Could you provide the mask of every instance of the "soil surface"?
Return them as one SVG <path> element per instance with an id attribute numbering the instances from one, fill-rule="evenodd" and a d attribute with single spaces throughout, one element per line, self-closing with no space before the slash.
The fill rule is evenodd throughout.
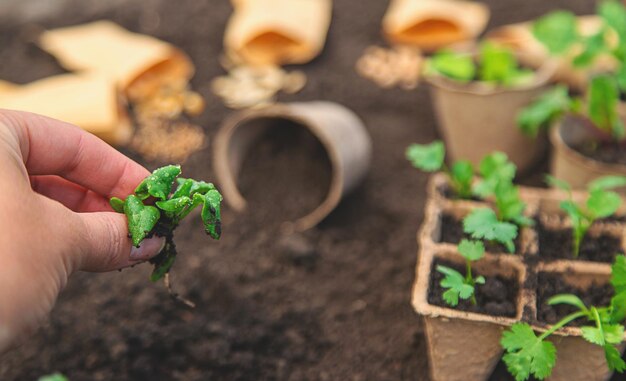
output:
<path id="1" fill-rule="evenodd" d="M 598 161 L 611 164 L 619 164 L 626 165 L 626 151 L 624 145 L 613 142 L 589 142 L 582 145 L 571 147 L 576 151 L 585 156 Z"/>
<path id="2" fill-rule="evenodd" d="M 573 294 L 578 296 L 588 306 L 595 306 L 600 307 L 609 305 L 613 293 L 613 289 L 611 285 L 607 283 L 596 283 L 584 290 L 582 290 L 569 284 L 565 280 L 560 274 L 550 273 L 539 273 L 538 278 L 537 309 L 537 318 L 539 322 L 544 323 L 554 324 L 564 317 L 572 313 L 577 311 L 576 308 L 568 305 L 559 305 L 551 306 L 546 303 L 551 297 L 561 294 Z M 584 319 L 579 319 L 568 325 L 583 325 L 588 322 Z"/>
<path id="3" fill-rule="evenodd" d="M 464 233 L 463 226 L 463 222 L 456 217 L 449 214 L 443 214 L 441 218 L 441 241 L 447 243 L 457 244 L 464 238 L 470 239 L 470 235 Z M 484 241 L 486 252 L 497 253 L 509 253 L 505 246 L 497 242 L 492 242 Z M 518 233 L 518 237 L 514 241 L 516 252 L 521 248 L 521 237 Z"/>
<path id="4" fill-rule="evenodd" d="M 73 381 L 126 380 L 297 380 L 377 380 L 428 380 L 426 348 L 420 322 L 410 304 L 417 249 L 415 234 L 421 223 L 428 175 L 413 169 L 403 156 L 409 143 L 427 143 L 438 137 L 428 89 L 425 85 L 415 91 L 383 90 L 357 75 L 353 67 L 367 45 L 384 44 L 379 27 L 388 2 L 376 0 L 334 0 L 333 19 L 324 52 L 310 64 L 297 66 L 308 75 L 308 84 L 300 94 L 279 96 L 281 101 L 332 100 L 348 106 L 363 119 L 374 141 L 373 164 L 365 182 L 318 227 L 301 235 L 281 236 L 279 224 L 297 212 L 275 200 L 299 195 L 306 210 L 323 194 L 327 179 L 317 173 L 311 183 L 291 184 L 294 194 L 284 194 L 288 181 L 304 181 L 297 173 L 276 173 L 307 168 L 296 163 L 274 165 L 286 159 L 281 150 L 260 154 L 258 163 L 249 162 L 264 173 L 253 174 L 253 168 L 244 168 L 242 189 L 252 206 L 239 215 L 226 207 L 223 213 L 223 237 L 218 243 L 207 238 L 198 222 L 199 216 L 183 223 L 175 233 L 179 255 L 172 274 L 175 289 L 198 305 L 192 311 L 171 300 L 162 284 L 149 283 L 150 265 L 107 274 L 77 274 L 73 276 L 45 326 L 0 360 L 0 380 L 36 380 L 40 375 L 61 371 Z M 232 113 L 210 91 L 210 79 L 224 73 L 218 62 L 224 28 L 232 9 L 228 1 L 111 0 L 0 0 L 0 79 L 23 83 L 65 71 L 33 43 L 40 30 L 108 18 L 131 30 L 170 41 L 190 55 L 197 69 L 191 85 L 207 99 L 207 111 L 192 121 L 204 127 L 210 144 L 184 163 L 185 176 L 211 181 L 216 179 L 211 164 L 211 142 L 221 122 Z M 523 21 L 562 6 L 581 14 L 593 12 L 594 2 L 583 0 L 487 0 L 492 9 L 491 26 Z M 538 185 L 547 166 L 547 159 L 522 181 Z M 151 170 L 166 163 L 148 162 L 133 156 Z M 501 370 L 491 380 L 512 380 Z"/>
<path id="5" fill-rule="evenodd" d="M 467 300 L 460 299 L 458 305 L 454 308 L 459 310 L 506 317 L 514 317 L 516 314 L 515 301 L 517 300 L 519 292 L 519 285 L 514 279 L 497 276 L 485 277 L 486 281 L 484 285 L 476 285 L 475 289 L 475 293 L 477 304 L 473 305 L 469 299 Z M 443 293 L 447 290 L 440 285 L 445 276 L 442 272 L 436 271 L 437 266 L 443 266 L 451 268 L 465 275 L 465 268 L 449 261 L 441 260 L 435 260 L 431 272 L 431 278 L 428 293 L 428 303 L 443 307 L 450 308 L 443 298 Z M 480 276 L 481 274 L 472 272 L 474 277 Z"/>
<path id="6" fill-rule="evenodd" d="M 565 259 L 573 259 L 573 246 L 572 229 L 550 230 L 537 221 L 536 226 L 539 244 L 539 253 L 542 259 L 548 260 Z M 596 262 L 610 263 L 614 262 L 615 256 L 623 252 L 621 237 L 616 237 L 609 234 L 601 234 L 596 237 L 587 236 L 583 238 L 577 260 L 582 260 Z"/>

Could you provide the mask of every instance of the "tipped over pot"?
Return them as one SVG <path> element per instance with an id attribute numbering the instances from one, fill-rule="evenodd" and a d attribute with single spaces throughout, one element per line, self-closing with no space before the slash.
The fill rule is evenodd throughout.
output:
<path id="1" fill-rule="evenodd" d="M 243 211 L 247 204 L 237 185 L 238 177 L 247 154 L 268 130 L 288 122 L 291 127 L 306 129 L 320 142 L 327 154 L 332 172 L 329 189 L 323 201 L 312 211 L 303 211 L 302 216 L 294 221 L 286 222 L 287 230 L 303 231 L 312 228 L 325 218 L 340 202 L 343 197 L 357 187 L 365 177 L 369 169 L 372 151 L 371 139 L 361 120 L 352 111 L 336 103 L 319 101 L 302 103 L 279 104 L 256 110 L 247 110 L 236 114 L 225 122 L 216 136 L 214 146 L 214 165 L 220 188 L 227 203 L 237 211 Z"/>

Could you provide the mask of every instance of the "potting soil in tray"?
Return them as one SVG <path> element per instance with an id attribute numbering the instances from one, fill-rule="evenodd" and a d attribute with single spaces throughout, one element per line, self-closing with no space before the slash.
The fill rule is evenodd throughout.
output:
<path id="1" fill-rule="evenodd" d="M 452 308 L 463 311 L 479 313 L 497 316 L 514 317 L 516 313 L 515 302 L 516 302 L 519 289 L 518 283 L 513 279 L 497 276 L 485 276 L 486 281 L 484 285 L 477 285 L 476 290 L 477 306 L 471 304 L 470 300 L 459 300 L 459 304 L 455 307 L 449 306 L 443 298 L 443 293 L 447 290 L 440 285 L 445 275 L 436 270 L 437 265 L 445 266 L 456 270 L 465 275 L 465 268 L 449 261 L 441 260 L 434 260 L 431 272 L 431 276 L 428 293 L 428 302 L 433 305 L 448 308 Z M 473 273 L 474 277 L 482 274 L 477 273 Z"/>
<path id="2" fill-rule="evenodd" d="M 567 305 L 559 305 L 551 306 L 546 303 L 551 297 L 561 294 L 574 294 L 581 298 L 588 307 L 592 306 L 601 307 L 609 305 L 613 294 L 613 289 L 611 285 L 607 283 L 601 284 L 594 284 L 587 289 L 582 290 L 567 283 L 559 273 L 539 273 L 538 277 L 537 306 L 537 320 L 541 323 L 545 323 L 554 324 L 564 317 L 576 311 L 575 307 Z M 576 326 L 585 325 L 586 319 L 579 319 L 569 324 Z"/>
<path id="3" fill-rule="evenodd" d="M 460 220 L 456 217 L 449 214 L 444 213 L 441 218 L 441 242 L 454 244 L 458 244 L 463 238 L 471 238 L 468 234 L 464 233 L 462 220 Z M 495 242 L 485 242 L 485 248 L 487 252 L 496 253 L 508 253 L 508 251 L 502 244 Z M 519 252 L 521 245 L 521 240 L 519 234 L 514 242 L 516 250 L 516 252 Z"/>
<path id="4" fill-rule="evenodd" d="M 587 143 L 571 147 L 572 148 L 581 154 L 587 157 L 604 163 L 613 164 L 619 164 L 626 165 L 626 151 L 624 146 L 614 142 L 585 142 Z"/>
<path id="5" fill-rule="evenodd" d="M 322 203 L 329 189 L 332 172 L 328 157 L 321 143 L 305 128 L 288 121 L 272 121 L 272 126 L 249 151 L 240 174 L 240 191 L 248 203 L 248 209 L 264 205 L 272 205 L 276 207 L 268 209 L 271 213 L 262 215 L 254 214 L 264 224 L 280 223 L 302 217 L 311 212 Z"/>
<path id="6" fill-rule="evenodd" d="M 441 185 L 437 190 L 442 196 L 450 200 L 462 200 L 454 191 L 449 185 L 445 184 L 446 185 Z M 470 201 L 481 202 L 479 201 L 483 201 L 477 197 L 473 196 L 468 200 Z"/>
<path id="7" fill-rule="evenodd" d="M 539 254 L 541 258 L 546 260 L 567 259 L 573 259 L 573 233 L 571 229 L 562 229 L 554 230 L 546 228 L 543 224 L 537 222 L 536 227 L 539 244 Z M 596 237 L 586 236 L 583 240 L 581 244 L 578 260 L 582 260 L 606 263 L 612 263 L 617 254 L 623 254 L 621 238 L 613 236 L 607 233 L 603 233 Z"/>

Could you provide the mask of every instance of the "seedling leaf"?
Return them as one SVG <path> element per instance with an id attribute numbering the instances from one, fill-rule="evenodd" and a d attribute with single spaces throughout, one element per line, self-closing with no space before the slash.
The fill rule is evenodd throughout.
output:
<path id="1" fill-rule="evenodd" d="M 158 207 L 171 215 L 175 215 L 182 212 L 185 208 L 191 204 L 191 199 L 186 196 L 183 196 L 175 198 L 171 198 L 165 201 L 158 201 L 154 204 Z"/>
<path id="2" fill-rule="evenodd" d="M 433 143 L 424 145 L 413 144 L 407 148 L 406 155 L 407 159 L 411 162 L 414 167 L 427 172 L 432 172 L 440 170 L 443 166 L 445 155 L 445 149 L 443 141 L 434 141 Z"/>
<path id="3" fill-rule="evenodd" d="M 155 170 L 154 172 L 141 182 L 135 191 L 136 196 L 143 200 L 151 196 L 161 200 L 166 200 L 170 192 L 175 179 L 181 173 L 181 169 L 179 165 L 170 165 Z"/>
<path id="4" fill-rule="evenodd" d="M 465 279 L 464 276 L 454 269 L 444 266 L 439 265 L 436 269 L 446 276 L 440 283 L 443 288 L 447 289 L 443 296 L 444 300 L 451 306 L 455 306 L 458 305 L 459 299 L 468 299 L 474 294 L 474 287 L 465 283 Z"/>
<path id="5" fill-rule="evenodd" d="M 147 235 L 155 226 L 160 216 L 159 210 L 153 206 L 146 206 L 138 197 L 131 195 L 127 197 L 124 207 L 124 212 L 127 217 L 129 230 L 131 236 L 132 242 L 135 247 L 139 247 L 140 244 Z"/>
<path id="6" fill-rule="evenodd" d="M 617 193 L 600 189 L 597 189 L 590 192 L 590 196 L 587 200 L 587 208 L 590 214 L 590 216 L 593 220 L 610 216 L 616 212 L 622 203 L 621 197 Z"/>
<path id="7" fill-rule="evenodd" d="M 465 239 L 463 239 L 458 246 L 459 253 L 469 261 L 475 261 L 479 260 L 484 257 L 485 251 L 484 244 L 480 241 L 472 241 Z"/>
<path id="8" fill-rule="evenodd" d="M 619 92 L 616 81 L 610 75 L 597 75 L 591 79 L 589 87 L 589 109 L 588 111 L 589 117 L 596 127 L 611 134 L 617 139 L 622 139 L 624 132 L 624 127 L 617 113 L 617 107 L 619 100 Z"/>
<path id="9" fill-rule="evenodd" d="M 626 290 L 625 290 L 615 295 L 611 300 L 610 311 L 610 324 L 618 324 L 623 322 L 626 318 Z"/>
<path id="10" fill-rule="evenodd" d="M 114 211 L 120 213 L 124 213 L 124 207 L 125 201 L 121 199 L 116 197 L 112 197 L 109 202 L 111 206 Z"/>
<path id="11" fill-rule="evenodd" d="M 202 219 L 204 224 L 205 230 L 212 238 L 219 239 L 221 235 L 221 202 L 223 199 L 220 193 L 216 190 L 209 190 L 204 196 L 204 203 L 201 214 Z"/>
<path id="12" fill-rule="evenodd" d="M 530 326 L 524 323 L 516 323 L 511 326 L 510 330 L 505 331 L 501 340 L 501 344 L 507 353 L 503 356 L 503 360 L 507 366 L 510 373 L 515 377 L 516 381 L 523 381 L 528 379 L 532 375 L 538 379 L 544 379 L 550 375 L 555 364 L 556 360 L 556 350 L 554 346 L 551 342 L 541 340 L 535 334 Z"/>
<path id="13" fill-rule="evenodd" d="M 536 137 L 540 129 L 549 127 L 552 122 L 571 109 L 572 104 L 572 100 L 569 96 L 567 87 L 560 85 L 550 89 L 520 111 L 517 116 L 517 124 L 522 132 L 527 135 L 532 137 Z"/>
<path id="14" fill-rule="evenodd" d="M 538 19 L 533 25 L 533 35 L 543 44 L 544 44 L 551 53 L 558 55 L 566 53 L 570 48 L 578 39 L 577 23 L 575 15 L 571 12 L 565 11 L 554 11 Z"/>
<path id="15" fill-rule="evenodd" d="M 562 295 L 557 295 L 549 299 L 547 303 L 549 305 L 565 304 L 573 306 L 583 311 L 587 311 L 587 308 L 585 304 L 578 296 L 571 294 L 560 294 Z"/>
<path id="16" fill-rule="evenodd" d="M 609 370 L 612 372 L 616 371 L 621 373 L 626 370 L 626 362 L 621 358 L 621 354 L 614 346 L 610 345 L 604 346 L 605 356 Z"/>
<path id="17" fill-rule="evenodd" d="M 472 164 L 468 161 L 457 161 L 451 166 L 450 173 L 450 178 L 452 186 L 459 197 L 464 198 L 471 198 L 471 190 L 472 182 L 474 175 L 474 170 Z"/>
<path id="18" fill-rule="evenodd" d="M 516 225 L 506 222 L 498 221 L 497 217 L 494 211 L 488 208 L 478 208 L 473 210 L 470 214 L 466 216 L 463 222 L 464 226 L 464 231 L 469 234 L 475 239 L 484 239 L 488 241 L 496 241 L 505 245 L 510 252 L 514 252 L 515 249 L 513 241 L 517 236 L 518 230 Z"/>
<path id="19" fill-rule="evenodd" d="M 583 338 L 589 342 L 600 346 L 604 346 L 605 345 L 605 341 L 604 336 L 601 330 L 595 327 L 581 327 Z"/>
<path id="20" fill-rule="evenodd" d="M 55 374 L 47 375 L 43 376 L 38 378 L 38 381 L 69 381 L 67 377 L 60 373 L 53 373 Z"/>
<path id="21" fill-rule="evenodd" d="M 612 273 L 610 281 L 617 293 L 621 293 L 626 292 L 626 256 L 622 255 L 617 256 L 613 265 L 612 266 Z"/>
<path id="22" fill-rule="evenodd" d="M 468 82 L 474 79 L 476 75 L 476 66 L 471 56 L 467 54 L 463 54 L 447 51 L 442 51 L 433 55 L 429 61 L 429 70 L 439 73 L 444 76 L 463 82 Z"/>
<path id="23" fill-rule="evenodd" d="M 621 187 L 626 186 L 626 176 L 608 175 L 610 176 L 604 176 L 596 179 L 590 182 L 587 187 L 589 191 L 600 190 L 606 190 L 613 189 Z"/>

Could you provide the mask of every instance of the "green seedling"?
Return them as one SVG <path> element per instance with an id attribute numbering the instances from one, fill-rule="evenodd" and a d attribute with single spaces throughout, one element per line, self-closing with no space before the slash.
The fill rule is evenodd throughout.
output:
<path id="1" fill-rule="evenodd" d="M 589 87 L 588 113 L 589 119 L 593 122 L 595 127 L 609 135 L 616 141 L 624 139 L 624 125 L 617 111 L 617 108 L 620 101 L 620 92 L 614 77 L 610 75 L 599 75 L 592 78 Z"/>
<path id="2" fill-rule="evenodd" d="M 443 171 L 448 177 L 450 185 L 456 196 L 462 199 L 471 199 L 472 195 L 472 182 L 474 174 L 474 170 L 472 164 L 467 161 L 458 161 L 452 164 L 450 168 L 444 163 L 445 155 L 445 147 L 442 141 L 436 141 L 428 145 L 412 144 L 406 151 L 406 157 L 411 162 L 414 167 L 427 172 Z"/>
<path id="3" fill-rule="evenodd" d="M 499 221 L 495 212 L 489 208 L 478 208 L 473 210 L 464 218 L 463 222 L 464 232 L 468 234 L 474 239 L 485 240 L 491 242 L 497 242 L 503 244 L 509 252 L 513 253 L 515 250 L 514 240 L 516 239 L 518 232 L 518 227 L 512 223 Z"/>
<path id="4" fill-rule="evenodd" d="M 610 217 L 618 210 L 622 203 L 621 197 L 615 192 L 610 189 L 626 186 L 626 177 L 622 176 L 607 176 L 599 178 L 589 183 L 587 188 L 588 192 L 588 197 L 584 203 L 577 204 L 573 199 L 571 185 L 550 175 L 546 175 L 546 182 L 550 185 L 562 189 L 568 193 L 570 199 L 560 202 L 560 208 L 567 213 L 571 221 L 573 228 L 573 254 L 574 258 L 578 257 L 582 242 L 592 224 L 597 220 L 603 218 Z"/>
<path id="5" fill-rule="evenodd" d="M 481 198 L 485 199 L 490 197 L 494 197 L 497 216 L 500 221 L 505 221 L 514 223 L 521 226 L 528 226 L 534 224 L 531 219 L 523 215 L 526 205 L 521 199 L 519 195 L 519 187 L 512 183 L 516 173 L 516 168 L 514 164 L 509 161 L 507 155 L 501 152 L 495 152 L 483 158 L 479 166 L 479 172 L 481 180 L 477 182 L 473 189 L 474 194 Z"/>
<path id="6" fill-rule="evenodd" d="M 173 238 L 173 232 L 182 220 L 196 208 L 202 205 L 201 216 L 206 233 L 214 239 L 219 239 L 221 234 L 221 206 L 222 196 L 213 184 L 191 179 L 179 178 L 181 171 L 180 166 L 170 165 L 156 170 L 139 184 L 132 195 L 123 200 L 115 197 L 111 198 L 110 203 L 114 210 L 127 216 L 130 235 L 133 245 L 138 248 L 142 241 L 153 236 L 165 237 L 166 242 L 162 251 L 149 262 L 155 265 L 150 279 L 154 282 L 164 278 L 169 290 L 169 272 L 174 263 L 177 253 Z"/>
<path id="7" fill-rule="evenodd" d="M 426 72 L 430 75 L 437 74 L 459 82 L 465 83 L 477 80 L 494 85 L 511 86 L 519 85 L 531 81 L 534 75 L 532 71 L 520 68 L 515 56 L 512 51 L 507 48 L 495 44 L 490 42 L 483 42 L 480 47 L 479 53 L 475 60 L 470 54 L 453 52 L 454 51 L 444 50 L 436 53 L 429 59 Z"/>
<path id="8" fill-rule="evenodd" d="M 559 119 L 567 112 L 579 112 L 581 108 L 581 102 L 579 98 L 574 98 L 570 97 L 566 86 L 560 85 L 552 88 L 540 96 L 530 104 L 521 110 L 517 116 L 517 125 L 524 134 L 531 137 L 536 137 L 540 130 L 548 128 L 555 121 Z"/>
<path id="9" fill-rule="evenodd" d="M 436 270 L 446 276 L 440 283 L 445 290 L 443 297 L 447 304 L 453 307 L 457 306 L 460 299 L 466 300 L 470 299 L 472 305 L 476 305 L 477 301 L 475 295 L 475 290 L 476 284 L 485 284 L 485 278 L 482 276 L 473 277 L 471 268 L 472 262 L 477 261 L 484 257 L 485 251 L 483 243 L 479 241 L 472 241 L 463 239 L 458 246 L 458 251 L 466 259 L 466 272 L 465 276 L 453 269 L 445 266 L 438 265 Z"/>
<path id="10" fill-rule="evenodd" d="M 611 283 L 615 291 L 609 306 L 603 307 L 588 307 L 578 296 L 570 294 L 557 295 L 549 299 L 548 305 L 569 305 L 576 308 L 576 312 L 566 316 L 543 333 L 537 336 L 530 325 L 523 323 L 516 323 L 509 330 L 505 331 L 500 343 L 506 352 L 503 359 L 510 373 L 515 377 L 516 381 L 523 381 L 529 379 L 531 375 L 538 379 L 542 380 L 549 377 L 556 362 L 557 355 L 555 346 L 546 339 L 559 329 L 576 320 L 584 318 L 592 325 L 581 327 L 583 338 L 589 342 L 603 348 L 608 367 L 612 371 L 617 371 L 621 373 L 626 369 L 626 364 L 622 358 L 617 346 L 622 343 L 624 335 L 624 328 L 623 323 L 626 318 L 626 257 L 618 256 L 612 268 Z"/>
<path id="11" fill-rule="evenodd" d="M 52 374 L 39 377 L 38 380 L 39 381 L 69 381 L 67 377 L 60 373 L 56 373 Z"/>

